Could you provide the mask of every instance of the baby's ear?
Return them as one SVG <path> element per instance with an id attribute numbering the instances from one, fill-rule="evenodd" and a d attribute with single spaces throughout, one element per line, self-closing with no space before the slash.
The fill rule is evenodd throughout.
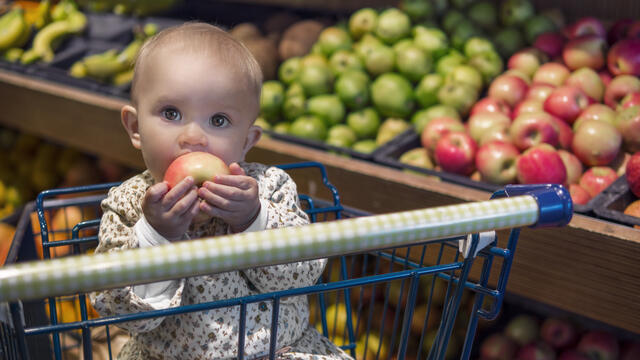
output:
<path id="1" fill-rule="evenodd" d="M 129 105 L 125 105 L 121 110 L 121 119 L 122 123 L 126 130 L 130 138 L 132 144 L 134 148 L 139 149 L 141 148 L 141 144 L 139 131 L 137 111 L 133 106 Z"/>
<path id="2" fill-rule="evenodd" d="M 249 150 L 258 142 L 261 136 L 262 132 L 262 128 L 258 126 L 252 125 L 248 130 L 247 136 L 245 142 L 243 149 L 243 154 L 242 159 L 244 159 Z"/>

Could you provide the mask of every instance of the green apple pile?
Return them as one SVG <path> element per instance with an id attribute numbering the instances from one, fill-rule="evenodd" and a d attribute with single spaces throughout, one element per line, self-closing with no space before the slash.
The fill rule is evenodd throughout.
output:
<path id="1" fill-rule="evenodd" d="M 466 116 L 485 86 L 503 70 L 503 61 L 490 40 L 474 36 L 463 39 L 459 36 L 450 36 L 433 24 L 417 17 L 415 13 L 391 7 L 380 11 L 369 8 L 361 9 L 352 14 L 345 23 L 324 28 L 308 55 L 291 57 L 283 62 L 278 69 L 278 80 L 264 81 L 261 98 L 261 117 L 257 124 L 273 131 L 322 142 L 364 153 L 368 153 L 413 126 L 419 131 L 428 120 L 436 116 L 448 115 L 460 118 Z"/>

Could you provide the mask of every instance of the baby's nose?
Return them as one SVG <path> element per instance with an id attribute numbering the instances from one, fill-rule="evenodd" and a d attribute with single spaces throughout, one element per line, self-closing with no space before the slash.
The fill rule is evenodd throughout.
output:
<path id="1" fill-rule="evenodd" d="M 205 133 L 197 123 L 192 122 L 186 125 L 180 135 L 179 140 L 179 145 L 184 147 L 185 146 L 205 146 L 207 143 L 207 139 Z"/>

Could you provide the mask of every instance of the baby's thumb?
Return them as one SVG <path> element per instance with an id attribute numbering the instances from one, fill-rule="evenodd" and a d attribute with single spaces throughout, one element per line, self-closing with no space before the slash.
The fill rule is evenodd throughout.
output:
<path id="1" fill-rule="evenodd" d="M 237 163 L 235 162 L 231 164 L 230 164 L 229 168 L 230 170 L 230 174 L 233 175 L 243 175 L 244 177 L 245 173 L 241 166 Z"/>

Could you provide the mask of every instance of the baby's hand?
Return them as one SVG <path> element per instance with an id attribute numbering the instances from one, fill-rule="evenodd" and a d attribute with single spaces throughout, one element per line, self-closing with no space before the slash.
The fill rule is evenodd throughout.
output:
<path id="1" fill-rule="evenodd" d="M 170 241 L 175 241 L 180 239 L 187 230 L 192 220 L 199 212 L 197 189 L 194 185 L 194 179 L 189 176 L 170 189 L 166 182 L 162 182 L 149 187 L 143 200 L 142 209 L 145 217 L 151 226 L 160 234 Z"/>
<path id="2" fill-rule="evenodd" d="M 248 228 L 257 216 L 260 210 L 260 202 L 258 196 L 258 184 L 256 180 L 246 175 L 241 167 L 237 163 L 233 163 L 229 166 L 231 175 L 217 175 L 213 182 L 207 180 L 198 191 L 198 194 L 204 201 L 200 203 L 200 210 L 212 216 L 219 217 L 229 224 L 232 232 L 240 232 Z"/>

